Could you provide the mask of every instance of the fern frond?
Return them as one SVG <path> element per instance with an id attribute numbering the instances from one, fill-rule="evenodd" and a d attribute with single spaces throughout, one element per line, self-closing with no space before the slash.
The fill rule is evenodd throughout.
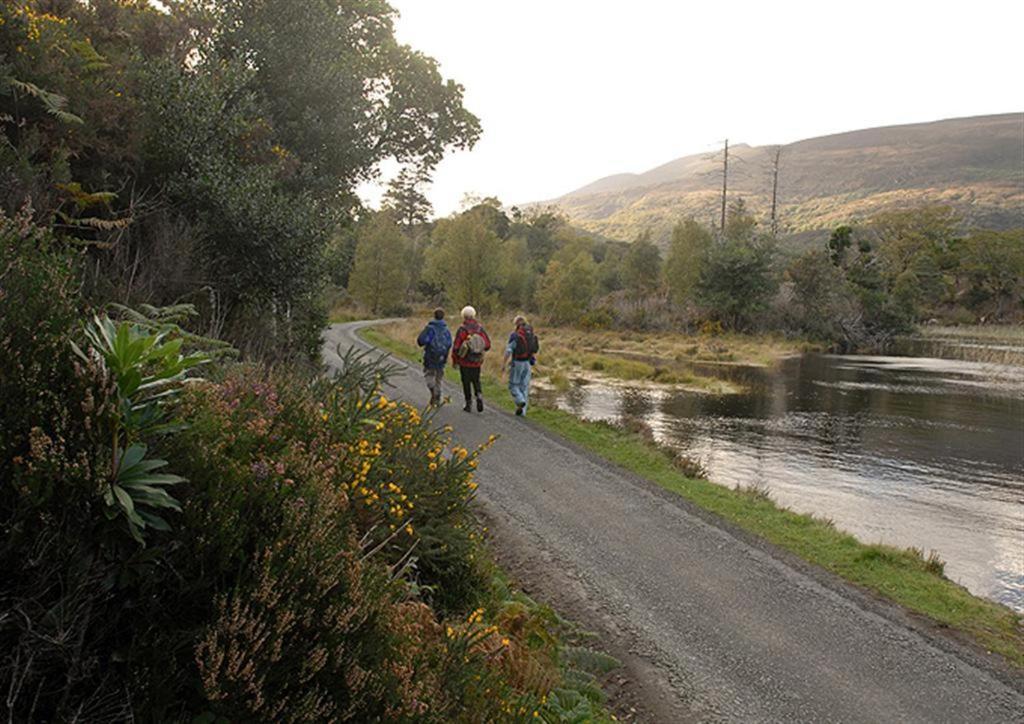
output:
<path id="1" fill-rule="evenodd" d="M 80 117 L 65 110 L 68 100 L 63 96 L 41 88 L 33 83 L 19 80 L 12 77 L 7 77 L 8 86 L 40 101 L 47 112 L 63 122 L 80 124 L 85 123 Z"/>

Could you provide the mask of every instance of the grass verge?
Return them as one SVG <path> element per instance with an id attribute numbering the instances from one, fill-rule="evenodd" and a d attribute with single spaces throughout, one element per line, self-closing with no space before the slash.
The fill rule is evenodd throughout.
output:
<path id="1" fill-rule="evenodd" d="M 1021 616 L 1003 605 L 975 596 L 942 574 L 942 562 L 933 557 L 925 558 L 919 550 L 864 543 L 836 527 L 831 521 L 779 507 L 769 497 L 756 491 L 735 490 L 682 474 L 675 456 L 639 435 L 605 423 L 585 421 L 563 411 L 533 406 L 529 416 L 534 422 L 596 454 L 675 493 L 730 522 L 848 580 L 945 626 L 964 634 L 988 650 L 1000 654 L 1017 668 L 1024 668 L 1024 623 Z M 366 328 L 359 334 L 369 342 L 401 358 L 416 361 L 420 355 L 415 346 L 388 336 L 382 329 Z M 514 407 L 506 394 L 491 397 L 491 403 L 510 411 Z M 504 383 L 492 375 L 485 375 L 488 387 L 503 389 Z M 449 367 L 445 375 L 452 382 L 457 381 L 457 372 Z"/>

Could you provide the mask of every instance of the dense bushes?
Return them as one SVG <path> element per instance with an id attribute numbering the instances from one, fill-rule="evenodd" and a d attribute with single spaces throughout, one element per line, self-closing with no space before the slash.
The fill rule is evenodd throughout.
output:
<path id="1" fill-rule="evenodd" d="M 418 721 L 557 719 L 562 711 L 589 711 L 600 694 L 581 671 L 572 675 L 587 686 L 563 689 L 555 616 L 503 587 L 486 557 L 471 509 L 478 452 L 459 448 L 416 410 L 382 395 L 387 369 L 365 358 L 348 355 L 341 374 L 331 380 L 241 363 L 203 367 L 207 379 L 181 383 L 194 340 L 166 325 L 82 323 L 76 289 L 76 256 L 30 226 L 5 220 L 0 255 L 0 316 L 3 456 L 0 469 L 0 681 L 7 716 L 15 720 L 232 719 L 267 721 L 377 720 Z M 186 481 L 173 488 L 180 511 L 160 510 L 167 525 L 137 526 L 156 484 L 133 501 L 108 496 L 118 479 L 117 456 L 143 445 Z M 160 409 L 140 389 L 179 393 L 157 397 Z"/>

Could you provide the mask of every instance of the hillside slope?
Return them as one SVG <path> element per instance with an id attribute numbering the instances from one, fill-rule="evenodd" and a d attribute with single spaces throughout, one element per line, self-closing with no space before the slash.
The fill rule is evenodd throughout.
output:
<path id="1" fill-rule="evenodd" d="M 814 238 L 840 223 L 863 218 L 884 209 L 938 203 L 953 205 L 971 226 L 1002 228 L 1024 225 L 1024 113 L 1012 113 L 861 130 L 803 140 L 782 147 L 779 184 L 780 219 L 785 233 L 794 238 Z M 603 178 L 551 201 L 580 226 L 610 238 L 630 240 L 646 228 L 660 241 L 666 241 L 675 222 L 690 215 L 707 224 L 717 217 L 721 181 L 720 160 L 697 155 L 680 158 L 640 174 L 619 174 Z M 742 196 L 758 216 L 767 217 L 771 186 L 771 156 L 774 146 L 731 145 L 730 196 Z"/>

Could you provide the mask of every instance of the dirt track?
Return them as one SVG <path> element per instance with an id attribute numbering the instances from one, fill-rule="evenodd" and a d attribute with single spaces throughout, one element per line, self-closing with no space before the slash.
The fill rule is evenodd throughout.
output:
<path id="1" fill-rule="evenodd" d="M 777 721 L 1024 722 L 1024 678 L 887 604 L 719 522 L 677 497 L 523 420 L 489 407 L 483 414 L 462 412 L 459 391 L 449 388 L 454 403 L 441 410 L 437 421 L 453 425 L 458 442 L 474 447 L 493 433 L 501 437 L 480 463 L 479 498 L 502 561 L 525 587 L 601 636 L 600 644 L 626 662 L 620 705 L 636 707 L 641 718 L 654 721 Z M 328 364 L 337 364 L 336 347 L 367 346 L 354 333 L 364 322 L 331 326 L 325 336 L 324 355 Z M 408 366 L 394 381 L 396 396 L 421 405 L 428 399 L 419 368 Z M 509 394 L 503 389 L 484 391 L 492 397 Z"/>

